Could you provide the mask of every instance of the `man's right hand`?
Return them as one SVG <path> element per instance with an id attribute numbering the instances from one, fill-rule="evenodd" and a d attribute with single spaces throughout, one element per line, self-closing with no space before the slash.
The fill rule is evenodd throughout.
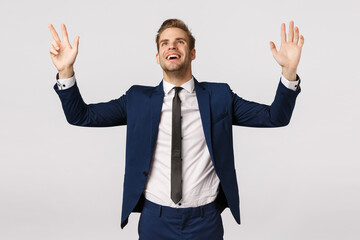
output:
<path id="1" fill-rule="evenodd" d="M 50 50 L 50 55 L 53 62 L 59 73 L 59 77 L 60 79 L 72 77 L 74 74 L 73 67 L 78 51 L 79 40 L 79 36 L 76 37 L 74 41 L 73 47 L 71 46 L 69 41 L 67 32 L 66 27 L 64 24 L 61 25 L 63 37 L 63 41 L 61 41 L 57 33 L 52 24 L 48 25 L 53 37 L 52 44 L 53 47 Z"/>

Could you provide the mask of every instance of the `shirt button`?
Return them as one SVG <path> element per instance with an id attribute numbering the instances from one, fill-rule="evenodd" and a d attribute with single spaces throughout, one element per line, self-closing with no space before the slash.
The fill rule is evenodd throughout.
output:
<path id="1" fill-rule="evenodd" d="M 181 203 L 177 204 L 180 206 L 181 206 Z"/>
<path id="2" fill-rule="evenodd" d="M 66 87 L 66 85 L 64 84 L 61 86 Z"/>
<path id="3" fill-rule="evenodd" d="M 144 176 L 148 176 L 148 174 L 145 170 L 143 173 Z"/>

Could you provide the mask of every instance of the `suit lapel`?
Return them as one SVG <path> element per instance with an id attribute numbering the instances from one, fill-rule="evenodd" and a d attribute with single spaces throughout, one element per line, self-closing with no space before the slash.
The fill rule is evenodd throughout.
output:
<path id="1" fill-rule="evenodd" d="M 150 102 L 150 106 L 147 106 L 150 108 L 151 114 L 150 119 L 151 123 L 151 127 L 150 132 L 151 130 L 150 149 L 150 155 L 151 157 L 149 163 L 149 168 L 154 153 L 158 132 L 161 113 L 164 95 L 163 85 L 162 80 L 161 82 L 154 90 L 151 96 Z"/>
<path id="2" fill-rule="evenodd" d="M 202 84 L 200 83 L 194 78 L 195 84 L 195 89 L 198 102 L 199 109 L 202 123 L 205 137 L 208 148 L 213 164 L 215 164 L 213 160 L 212 142 L 211 139 L 211 126 L 210 105 L 210 96 L 208 92 Z"/>

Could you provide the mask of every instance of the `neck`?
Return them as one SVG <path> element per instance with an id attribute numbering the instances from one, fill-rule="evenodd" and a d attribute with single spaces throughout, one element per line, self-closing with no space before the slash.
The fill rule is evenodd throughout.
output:
<path id="1" fill-rule="evenodd" d="M 176 72 L 178 71 L 172 72 L 167 72 L 163 71 L 163 79 L 167 82 L 168 82 L 176 86 L 180 86 L 191 79 L 192 77 L 192 72 L 190 68 L 190 71 L 182 72 Z"/>

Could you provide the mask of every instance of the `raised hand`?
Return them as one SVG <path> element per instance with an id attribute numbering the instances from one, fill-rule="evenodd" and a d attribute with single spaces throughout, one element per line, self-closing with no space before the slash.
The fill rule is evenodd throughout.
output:
<path id="1" fill-rule="evenodd" d="M 59 78 L 68 78 L 72 77 L 74 73 L 73 70 L 73 65 L 75 61 L 78 51 L 79 40 L 79 36 L 76 37 L 74 41 L 73 48 L 69 42 L 66 27 L 63 23 L 61 26 L 62 30 L 63 41 L 61 41 L 57 33 L 52 24 L 48 25 L 53 37 L 52 43 L 52 47 L 50 50 L 50 55 L 53 62 L 59 73 Z"/>
<path id="2" fill-rule="evenodd" d="M 294 31 L 294 23 L 292 20 L 289 24 L 289 28 L 288 39 L 286 39 L 285 25 L 284 22 L 281 26 L 281 46 L 278 52 L 275 45 L 271 40 L 270 44 L 270 48 L 275 59 L 279 64 L 282 68 L 282 73 L 285 78 L 289 80 L 296 80 L 296 75 L 297 67 L 299 63 L 301 55 L 302 48 L 304 43 L 304 38 L 301 34 L 299 38 L 299 31 L 298 27 L 295 27 L 295 34 Z"/>

